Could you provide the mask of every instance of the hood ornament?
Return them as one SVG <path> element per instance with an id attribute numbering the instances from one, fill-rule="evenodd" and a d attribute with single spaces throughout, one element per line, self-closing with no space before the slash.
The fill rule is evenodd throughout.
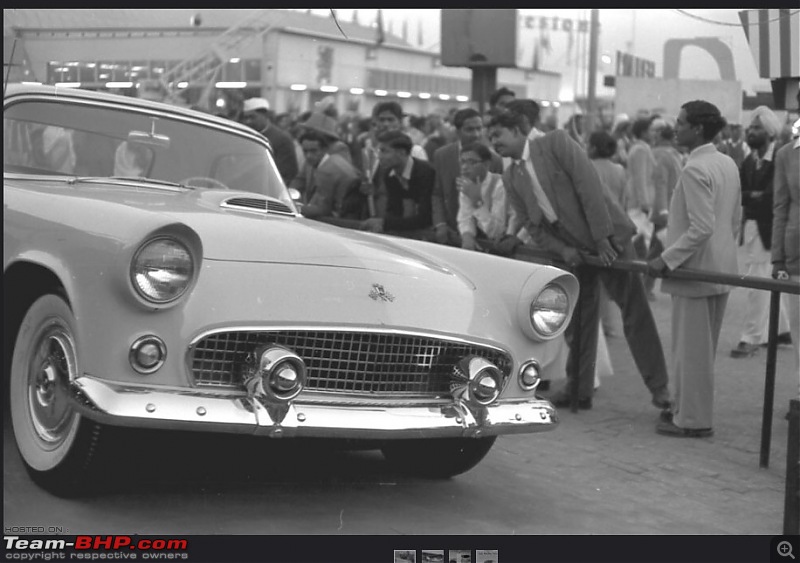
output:
<path id="1" fill-rule="evenodd" d="M 379 284 L 373 284 L 372 289 L 369 294 L 369 297 L 375 301 L 381 300 L 385 302 L 393 302 L 395 298 L 391 293 L 387 292 L 383 286 Z"/>

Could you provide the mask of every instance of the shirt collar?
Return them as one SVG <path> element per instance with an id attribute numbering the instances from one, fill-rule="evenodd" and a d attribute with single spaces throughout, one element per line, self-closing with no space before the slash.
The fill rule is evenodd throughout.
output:
<path id="1" fill-rule="evenodd" d="M 533 128 L 532 128 L 527 137 L 528 141 L 541 137 L 545 135 L 546 134 L 537 128 L 535 127 Z"/>
<path id="2" fill-rule="evenodd" d="M 318 164 L 317 167 L 318 168 L 328 159 L 330 155 L 327 152 L 322 158 Z"/>
<path id="3" fill-rule="evenodd" d="M 756 151 L 756 159 L 763 161 L 772 161 L 773 159 L 775 149 L 776 145 L 775 141 L 771 141 L 763 157 L 759 158 Z"/>
<path id="4" fill-rule="evenodd" d="M 717 150 L 715 145 L 711 142 L 700 145 L 692 150 L 689 154 L 689 158 L 691 158 L 698 154 L 703 153 L 709 152 Z"/>
<path id="5" fill-rule="evenodd" d="M 413 166 L 413 157 L 409 156 L 406 163 L 405 167 L 400 175 L 404 180 L 409 181 L 410 179 Z M 395 168 L 389 172 L 389 176 L 396 176 Z"/>
<path id="6" fill-rule="evenodd" d="M 800 148 L 800 137 L 796 137 L 794 142 L 793 144 L 793 148 L 796 149 Z"/>
<path id="7" fill-rule="evenodd" d="M 481 191 L 482 193 L 487 189 L 491 182 L 492 178 L 492 173 L 488 171 L 485 177 L 480 186 L 481 187 Z"/>
<path id="8" fill-rule="evenodd" d="M 519 160 L 525 161 L 529 159 L 530 155 L 530 144 L 529 139 L 526 139 L 523 150 L 522 154 Z"/>

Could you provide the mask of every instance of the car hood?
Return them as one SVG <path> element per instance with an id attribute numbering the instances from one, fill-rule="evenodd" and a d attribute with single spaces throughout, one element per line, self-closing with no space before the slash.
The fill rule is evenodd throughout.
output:
<path id="1" fill-rule="evenodd" d="M 97 183 L 78 183 L 65 189 L 63 185 L 57 186 L 51 181 L 25 182 L 26 188 L 39 187 L 44 191 L 65 196 L 60 205 L 82 210 L 81 215 L 92 215 L 95 232 L 105 231 L 111 238 L 127 232 L 126 237 L 136 237 L 133 230 L 141 230 L 140 238 L 168 224 L 183 224 L 195 231 L 202 242 L 204 260 L 305 265 L 359 269 L 406 275 L 444 276 L 457 278 L 471 287 L 475 287 L 464 274 L 452 268 L 441 265 L 437 259 L 404 246 L 402 239 L 335 227 L 290 213 L 290 209 L 284 206 L 286 213 L 267 213 L 263 211 L 234 209 L 222 205 L 234 198 L 246 198 L 253 201 L 266 200 L 264 196 L 252 193 L 223 190 L 176 190 L 145 184 L 135 186 Z"/>
<path id="2" fill-rule="evenodd" d="M 210 207 L 209 212 L 182 216 L 181 220 L 199 234 L 203 243 L 205 260 L 298 264 L 371 270 L 399 274 L 427 273 L 461 277 L 466 281 L 463 275 L 437 262 L 434 258 L 405 247 L 402 239 L 375 235 L 332 226 L 318 221 L 297 217 L 236 210 L 221 207 L 221 203 L 231 198 L 230 193 L 208 192 L 202 195 L 203 203 Z"/>

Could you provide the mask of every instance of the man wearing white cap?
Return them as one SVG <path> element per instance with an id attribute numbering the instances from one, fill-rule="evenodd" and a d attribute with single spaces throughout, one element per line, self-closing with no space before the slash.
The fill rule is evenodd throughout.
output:
<path id="1" fill-rule="evenodd" d="M 271 123 L 269 102 L 265 98 L 256 97 L 245 100 L 243 106 L 242 123 L 261 133 L 270 141 L 278 170 L 286 186 L 290 183 L 298 173 L 297 157 L 292 137 Z"/>
<path id="2" fill-rule="evenodd" d="M 781 131 L 781 124 L 772 110 L 765 106 L 759 106 L 753 112 L 746 133 L 746 140 L 751 151 L 742 164 L 740 172 L 744 221 L 741 242 L 746 249 L 745 274 L 749 276 L 771 277 L 771 256 L 773 191 L 775 138 Z M 731 352 L 731 357 L 740 358 L 752 356 L 768 338 L 767 326 L 769 314 L 769 291 L 748 289 L 744 329 L 737 345 Z M 786 299 L 783 301 L 779 326 L 779 343 L 790 344 L 791 340 L 786 313 Z"/>

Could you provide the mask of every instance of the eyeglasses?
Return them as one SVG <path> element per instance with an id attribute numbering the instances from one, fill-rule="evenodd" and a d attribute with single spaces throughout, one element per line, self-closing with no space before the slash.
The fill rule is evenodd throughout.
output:
<path id="1" fill-rule="evenodd" d="M 468 165 L 473 166 L 479 164 L 480 164 L 484 161 L 481 160 L 473 159 L 461 159 L 460 162 L 461 165 Z"/>

